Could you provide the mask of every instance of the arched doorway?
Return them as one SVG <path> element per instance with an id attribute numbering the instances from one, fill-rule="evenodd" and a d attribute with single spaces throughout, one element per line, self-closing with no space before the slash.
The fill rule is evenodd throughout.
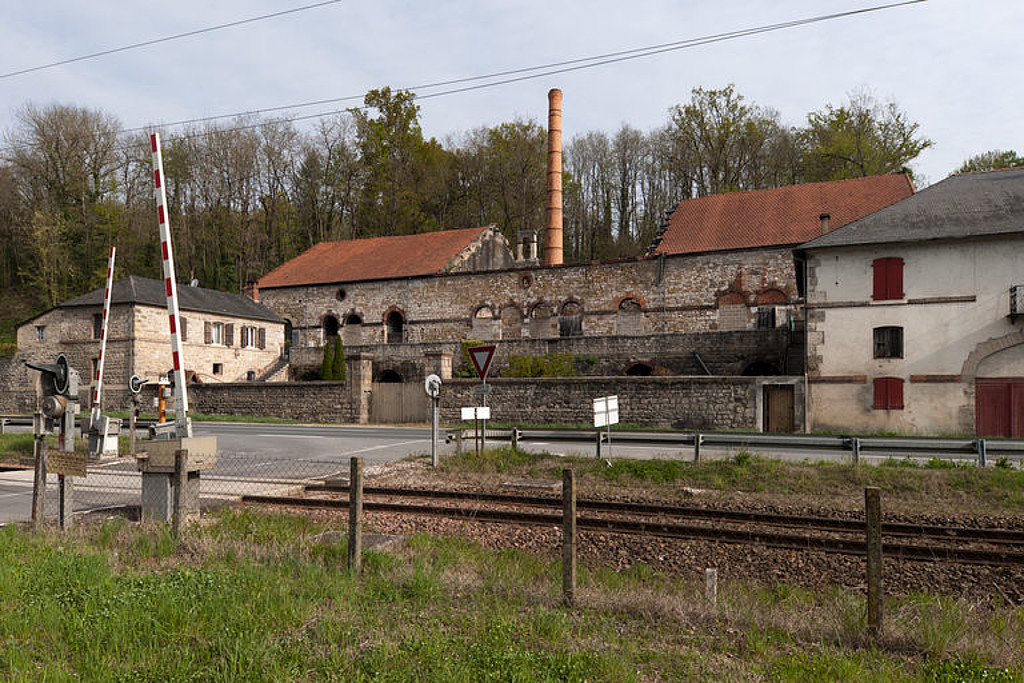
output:
<path id="1" fill-rule="evenodd" d="M 338 318 L 334 314 L 329 314 L 324 316 L 322 324 L 323 332 L 325 341 L 337 336 L 339 332 L 340 326 Z"/>

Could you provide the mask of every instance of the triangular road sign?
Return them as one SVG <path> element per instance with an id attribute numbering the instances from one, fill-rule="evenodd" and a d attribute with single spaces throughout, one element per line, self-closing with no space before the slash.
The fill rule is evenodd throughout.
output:
<path id="1" fill-rule="evenodd" d="M 478 346 L 469 348 L 468 351 L 470 358 L 481 380 L 485 379 L 491 363 L 495 349 L 494 345 Z"/>

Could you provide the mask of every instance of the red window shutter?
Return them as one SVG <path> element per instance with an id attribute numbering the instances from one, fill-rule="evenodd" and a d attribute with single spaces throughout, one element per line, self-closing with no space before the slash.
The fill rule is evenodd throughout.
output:
<path id="1" fill-rule="evenodd" d="M 889 409 L 902 410 L 904 406 L 903 394 L 904 382 L 902 378 L 889 378 Z"/>
<path id="2" fill-rule="evenodd" d="M 904 262 L 902 258 L 889 258 L 887 266 L 887 272 L 888 299 L 904 299 L 903 284 L 903 268 Z"/>
<path id="3" fill-rule="evenodd" d="M 874 409 L 885 410 L 900 410 L 904 408 L 903 393 L 904 379 L 893 377 L 881 377 L 874 379 L 873 383 L 874 393 Z"/>
<path id="4" fill-rule="evenodd" d="M 898 257 L 887 257 L 873 260 L 873 300 L 895 300 L 904 298 L 903 285 L 903 259 Z"/>
<path id="5" fill-rule="evenodd" d="M 887 378 L 875 378 L 873 382 L 874 390 L 874 402 L 873 406 L 875 410 L 887 409 L 888 395 Z"/>

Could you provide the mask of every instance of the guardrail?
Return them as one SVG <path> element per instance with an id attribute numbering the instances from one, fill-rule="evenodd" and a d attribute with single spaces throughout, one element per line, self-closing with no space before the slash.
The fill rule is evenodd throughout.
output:
<path id="1" fill-rule="evenodd" d="M 927 455 L 942 459 L 974 459 L 979 466 L 987 466 L 992 457 L 1024 460 L 1024 440 L 975 438 L 899 437 L 868 437 L 837 435 L 759 434 L 680 432 L 653 432 L 613 431 L 613 443 L 625 445 L 661 445 L 674 448 L 692 447 L 694 463 L 701 461 L 701 447 L 729 447 L 784 451 L 828 451 L 849 453 L 853 463 L 858 463 L 862 454 L 902 454 Z M 520 442 L 534 442 L 557 441 L 594 444 L 600 458 L 602 445 L 607 443 L 608 433 L 604 430 L 486 429 L 486 440 L 509 441 L 516 448 Z M 465 441 L 473 442 L 476 434 L 473 429 L 448 430 L 448 441 L 456 443 L 457 452 L 461 453 Z"/>

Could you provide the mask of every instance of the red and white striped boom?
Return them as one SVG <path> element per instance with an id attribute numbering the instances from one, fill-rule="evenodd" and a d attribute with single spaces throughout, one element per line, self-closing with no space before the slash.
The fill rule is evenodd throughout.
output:
<path id="1" fill-rule="evenodd" d="M 99 354 L 96 365 L 91 405 L 91 415 L 94 422 L 98 418 L 101 411 L 101 400 L 107 337 L 112 291 L 113 277 L 116 253 L 116 247 L 111 246 L 108 262 L 108 267 L 100 336 L 100 345 Z"/>
<path id="2" fill-rule="evenodd" d="M 162 257 L 172 349 L 176 408 L 176 432 L 178 438 L 191 437 L 191 425 L 187 416 L 188 408 L 187 393 L 182 361 L 182 351 L 176 282 L 170 230 L 166 205 L 166 195 L 159 134 L 154 132 L 151 136 L 151 145 L 154 170 L 155 194 L 160 234 Z"/>

